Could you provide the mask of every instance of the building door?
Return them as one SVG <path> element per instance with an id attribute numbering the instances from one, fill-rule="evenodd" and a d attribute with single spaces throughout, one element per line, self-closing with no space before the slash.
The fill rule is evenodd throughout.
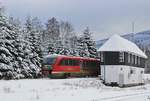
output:
<path id="1" fill-rule="evenodd" d="M 119 76 L 119 84 L 117 84 L 121 87 L 123 87 L 124 83 L 124 74 L 120 73 Z"/>

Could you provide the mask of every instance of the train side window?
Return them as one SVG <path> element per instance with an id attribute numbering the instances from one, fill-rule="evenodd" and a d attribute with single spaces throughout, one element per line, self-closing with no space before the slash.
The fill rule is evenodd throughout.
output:
<path id="1" fill-rule="evenodd" d="M 85 66 L 90 67 L 90 61 L 87 61 L 86 65 L 87 63 L 87 65 Z"/>
<path id="2" fill-rule="evenodd" d="M 88 64 L 89 62 L 88 67 L 91 68 L 93 67 L 93 61 L 89 61 Z"/>
<path id="3" fill-rule="evenodd" d="M 80 61 L 78 60 L 76 60 L 76 64 L 79 65 L 80 63 Z"/>
<path id="4" fill-rule="evenodd" d="M 83 61 L 83 67 L 86 67 L 86 61 Z"/>
<path id="5" fill-rule="evenodd" d="M 91 61 L 91 63 L 90 67 L 93 68 L 94 66 L 94 61 Z"/>
<path id="6" fill-rule="evenodd" d="M 93 67 L 96 67 L 97 65 L 96 61 L 93 61 Z"/>
<path id="7" fill-rule="evenodd" d="M 61 60 L 60 65 L 65 65 L 65 60 Z"/>
<path id="8" fill-rule="evenodd" d="M 72 64 L 73 61 L 71 59 L 69 61 L 68 59 L 68 64 L 66 65 L 71 66 L 72 66 L 73 62 Z"/>
<path id="9" fill-rule="evenodd" d="M 64 65 L 68 65 L 68 60 L 65 60 L 64 59 L 65 63 Z"/>
<path id="10" fill-rule="evenodd" d="M 87 64 L 88 64 L 87 67 L 91 67 L 91 61 L 88 61 Z"/>
<path id="11" fill-rule="evenodd" d="M 69 65 L 69 61 L 66 59 L 62 60 L 61 59 L 60 65 L 65 66 Z"/>
<path id="12" fill-rule="evenodd" d="M 63 59 L 60 63 L 60 65 L 71 66 L 78 66 L 79 64 L 79 60 L 66 59 L 64 61 Z"/>
<path id="13" fill-rule="evenodd" d="M 75 66 L 75 64 L 76 60 L 72 60 L 72 64 L 70 65 Z"/>
<path id="14" fill-rule="evenodd" d="M 78 66 L 79 64 L 79 60 L 72 60 L 72 65 L 74 66 Z"/>

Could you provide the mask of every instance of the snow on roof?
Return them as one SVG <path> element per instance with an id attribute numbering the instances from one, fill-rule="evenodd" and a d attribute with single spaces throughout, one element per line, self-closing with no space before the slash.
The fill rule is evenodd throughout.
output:
<path id="1" fill-rule="evenodd" d="M 147 57 L 144 52 L 140 49 L 139 48 L 138 46 L 130 41 L 128 41 L 128 40 L 123 38 L 118 35 L 114 35 L 110 38 L 109 39 L 109 40 L 104 43 L 98 50 L 99 51 L 120 51 L 129 52 L 135 54 L 144 58 L 148 58 Z"/>

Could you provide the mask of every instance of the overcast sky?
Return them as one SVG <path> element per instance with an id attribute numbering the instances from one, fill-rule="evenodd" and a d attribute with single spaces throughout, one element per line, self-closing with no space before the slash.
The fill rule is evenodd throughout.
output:
<path id="1" fill-rule="evenodd" d="M 130 33 L 132 28 L 131 25 L 132 22 L 135 22 L 135 32 L 138 32 L 146 30 L 150 30 L 150 0 L 0 0 L 0 1 L 5 7 L 9 15 L 23 19 L 28 15 L 33 16 L 37 16 L 45 23 L 49 17 L 55 17 L 59 20 L 61 20 L 68 21 L 72 23 L 74 27 L 76 32 L 81 33 L 86 26 L 89 26 L 91 30 L 93 33 L 94 39 L 98 40 L 102 38 L 107 37 L 113 34 L 121 34 Z"/>

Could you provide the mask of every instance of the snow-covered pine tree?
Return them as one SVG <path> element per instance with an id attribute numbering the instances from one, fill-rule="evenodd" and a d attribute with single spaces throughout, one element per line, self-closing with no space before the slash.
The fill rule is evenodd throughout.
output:
<path id="1" fill-rule="evenodd" d="M 0 10 L 0 78 L 3 78 L 7 75 L 12 75 L 13 67 L 12 60 L 13 62 L 13 57 L 9 50 L 7 49 L 8 45 L 10 47 L 14 47 L 10 44 L 12 43 L 11 39 L 12 39 L 10 35 L 10 32 L 8 24 L 6 20 L 6 18 L 2 13 Z"/>
<path id="2" fill-rule="evenodd" d="M 80 36 L 79 38 L 78 36 L 77 45 L 78 55 L 82 57 L 89 57 L 89 54 L 87 45 L 84 40 L 83 37 L 84 36 Z"/>
<path id="3" fill-rule="evenodd" d="M 17 28 L 14 24 L 11 23 L 13 22 L 9 23 L 10 21 L 5 15 L 0 12 L 0 78 L 3 79 L 14 79 L 18 78 L 18 75 L 20 71 L 19 66 L 19 62 L 18 64 L 17 58 L 19 58 L 18 55 L 17 48 L 16 48 L 18 44 L 21 44 L 17 42 L 18 37 Z M 22 75 L 19 76 L 22 77 Z M 11 21 L 13 21 L 12 19 Z"/>
<path id="4" fill-rule="evenodd" d="M 44 39 L 45 43 L 44 41 L 45 45 L 45 48 L 48 48 L 45 50 L 48 50 L 48 53 L 51 54 L 57 53 L 56 52 L 58 48 L 59 50 L 60 44 L 60 35 L 59 26 L 59 22 L 55 19 L 57 18 L 52 17 L 54 18 L 49 19 L 46 24 L 46 30 L 44 32 Z"/>
<path id="5" fill-rule="evenodd" d="M 26 37 L 21 37 L 25 34 L 27 33 L 22 33 L 21 26 L 18 19 L 13 19 L 15 18 L 11 17 L 9 19 L 9 25 L 10 25 L 12 30 L 14 31 L 15 35 L 14 44 L 13 42 L 14 47 L 13 52 L 15 61 L 13 68 L 14 66 L 14 73 L 16 73 L 17 74 L 15 78 L 15 79 L 24 78 L 30 78 L 37 77 L 37 76 L 39 73 L 39 69 L 35 68 L 35 64 L 34 66 L 33 63 L 31 60 L 32 54 L 31 56 L 32 52 L 31 43 L 24 39 Z M 27 36 L 26 39 L 28 38 Z"/>
<path id="6" fill-rule="evenodd" d="M 42 51 L 41 47 L 42 49 L 41 43 L 42 45 L 42 38 L 43 30 L 44 32 L 43 26 L 40 20 L 41 19 L 39 19 L 36 17 L 35 16 L 32 20 L 33 32 L 34 30 L 35 36 L 34 35 L 35 39 L 34 38 L 35 41 L 33 44 L 34 48 L 36 52 L 40 57 L 41 59 L 42 55 Z"/>
<path id="7" fill-rule="evenodd" d="M 28 66 L 29 65 L 31 72 L 31 73 L 33 77 L 37 77 L 39 73 L 41 65 L 41 47 L 40 43 L 41 45 L 40 38 L 41 40 L 40 36 L 41 34 L 39 30 L 40 29 L 37 29 L 39 25 L 36 25 L 38 24 L 34 22 L 38 22 L 38 19 L 36 18 L 32 19 L 29 17 L 28 17 L 25 24 L 25 31 L 24 31 L 26 35 L 26 37 L 25 37 L 27 41 L 26 43 L 25 41 L 26 46 L 24 48 L 26 49 L 25 53 L 26 51 L 27 57 L 25 58 L 29 58 L 30 61 L 27 62 L 29 62 Z"/>
<path id="8" fill-rule="evenodd" d="M 89 29 L 88 27 L 84 30 L 83 35 L 83 44 L 84 42 L 87 46 L 89 54 L 89 57 L 93 58 L 97 58 L 97 52 L 95 44 L 95 41 L 92 39 L 92 35 L 90 34 L 92 34 Z"/>
<path id="9" fill-rule="evenodd" d="M 25 68 L 22 66 L 23 62 L 22 59 L 23 61 L 24 55 L 23 51 L 24 51 L 22 46 L 23 44 L 23 39 L 21 37 L 21 21 L 20 23 L 19 19 L 16 19 L 12 17 L 9 17 L 9 24 L 12 31 L 14 31 L 14 36 L 13 34 L 14 38 L 15 36 L 13 44 L 14 46 L 13 52 L 14 56 L 14 59 L 15 61 L 13 65 L 14 71 L 12 72 L 16 73 L 16 77 L 15 75 L 14 79 L 25 78 L 25 77 L 22 73 L 22 72 Z"/>

